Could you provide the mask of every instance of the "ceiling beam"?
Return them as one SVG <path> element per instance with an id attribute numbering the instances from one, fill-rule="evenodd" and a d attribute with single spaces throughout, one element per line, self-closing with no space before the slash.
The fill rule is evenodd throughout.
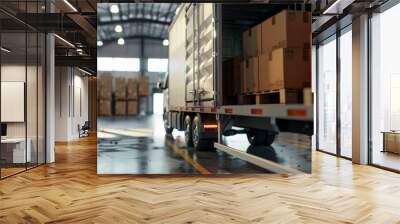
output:
<path id="1" fill-rule="evenodd" d="M 164 38 L 157 36 L 141 35 L 130 35 L 122 37 L 126 40 L 133 39 L 145 39 L 160 40 L 160 41 L 164 40 Z M 110 42 L 117 41 L 118 38 L 112 38 L 108 39 L 102 40 L 103 42 L 108 43 Z"/>
<path id="2" fill-rule="evenodd" d="M 170 24 L 170 22 L 166 21 L 161 21 L 152 19 L 142 18 L 127 18 L 129 19 L 122 20 L 104 21 L 99 21 L 98 26 L 115 25 L 123 23 L 154 23 L 169 26 Z"/>

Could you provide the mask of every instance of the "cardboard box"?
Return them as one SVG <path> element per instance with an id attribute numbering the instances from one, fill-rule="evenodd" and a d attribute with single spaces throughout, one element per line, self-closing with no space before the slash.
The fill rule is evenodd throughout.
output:
<path id="1" fill-rule="evenodd" d="M 149 94 L 149 85 L 148 76 L 141 76 L 139 79 L 139 90 L 138 92 L 139 96 L 148 96 Z"/>
<path id="2" fill-rule="evenodd" d="M 115 115 L 120 116 L 125 116 L 126 114 L 126 105 L 127 105 L 126 101 L 116 101 L 115 104 Z"/>
<path id="3" fill-rule="evenodd" d="M 110 116 L 112 115 L 111 110 L 111 100 L 99 100 L 99 115 L 102 116 Z"/>
<path id="4" fill-rule="evenodd" d="M 281 49 L 276 49 L 271 52 L 270 58 L 268 66 L 269 85 L 266 90 L 289 89 L 301 89 L 311 86 L 311 49 L 297 48 L 279 48 Z"/>
<path id="5" fill-rule="evenodd" d="M 137 115 L 138 113 L 138 105 L 136 100 L 131 100 L 127 101 L 127 112 L 128 110 L 127 114 L 130 115 Z"/>
<path id="6" fill-rule="evenodd" d="M 312 87 L 308 87 L 303 89 L 303 104 L 306 105 L 313 105 L 314 101 L 313 103 L 313 94 L 311 88 Z"/>
<path id="7" fill-rule="evenodd" d="M 234 57 L 223 62 L 223 80 L 224 78 L 223 86 L 223 90 L 224 96 L 236 96 L 240 94 L 241 92 L 241 76 L 242 78 L 241 71 L 242 73 L 241 65 L 242 57 L 237 56 L 239 57 Z"/>
<path id="8" fill-rule="evenodd" d="M 262 23 L 262 53 L 268 53 L 277 48 L 306 48 L 310 47 L 311 39 L 311 13 L 307 12 L 288 10 L 283 10 L 283 11 L 271 17 Z"/>
<path id="9" fill-rule="evenodd" d="M 271 87 L 270 72 L 270 55 L 268 54 L 261 54 L 259 57 L 259 78 L 258 90 L 260 91 L 264 91 L 269 90 L 270 85 Z"/>
<path id="10" fill-rule="evenodd" d="M 112 98 L 112 93 L 111 89 L 105 88 L 103 86 L 103 89 L 101 86 L 97 88 L 100 88 L 99 92 L 98 99 L 105 100 L 111 100 Z"/>
<path id="11" fill-rule="evenodd" d="M 118 100 L 126 100 L 126 79 L 120 77 L 115 79 L 115 99 Z"/>
<path id="12" fill-rule="evenodd" d="M 258 62 L 259 58 L 257 57 L 252 57 L 248 59 L 247 59 L 242 62 L 242 66 L 243 72 L 242 71 L 243 77 L 243 83 L 242 81 L 243 87 L 243 93 L 250 93 L 257 92 L 258 90 L 258 85 L 259 81 L 258 80 L 259 64 Z"/>
<path id="13" fill-rule="evenodd" d="M 111 74 L 112 73 L 107 73 L 99 76 L 99 77 L 97 80 L 97 91 L 98 99 L 105 100 L 111 100 L 112 98 L 112 84 L 113 78 Z"/>
<path id="14" fill-rule="evenodd" d="M 396 132 L 391 133 L 387 132 L 385 133 L 384 134 L 384 142 L 385 146 L 384 150 L 387 152 L 390 152 L 400 154 L 400 133 Z"/>
<path id="15" fill-rule="evenodd" d="M 252 57 L 259 56 L 257 55 L 261 54 L 262 48 L 262 28 L 261 24 L 259 24 L 246 31 L 242 34 L 243 50 L 243 54 L 245 58 L 246 59 Z"/>
<path id="16" fill-rule="evenodd" d="M 137 94 L 138 90 L 138 87 L 136 79 L 134 79 L 130 78 L 129 80 L 128 78 L 127 85 L 127 99 L 130 100 L 136 100 L 137 98 L 138 92 Z"/>

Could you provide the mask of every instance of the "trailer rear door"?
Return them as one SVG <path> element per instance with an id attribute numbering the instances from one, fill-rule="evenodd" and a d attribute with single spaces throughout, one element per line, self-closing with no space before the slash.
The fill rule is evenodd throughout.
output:
<path id="1" fill-rule="evenodd" d="M 214 4 L 208 3 L 197 4 L 193 3 L 188 5 L 186 9 L 186 101 L 198 105 L 213 104 L 214 98 L 214 18 L 213 20 L 214 12 Z"/>

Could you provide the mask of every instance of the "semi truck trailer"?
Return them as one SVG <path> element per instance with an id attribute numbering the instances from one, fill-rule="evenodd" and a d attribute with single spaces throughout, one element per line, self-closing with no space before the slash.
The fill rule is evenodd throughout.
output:
<path id="1" fill-rule="evenodd" d="M 176 16 L 169 28 L 169 70 L 164 82 L 158 85 L 164 92 L 164 124 L 166 132 L 170 134 L 175 129 L 185 132 L 185 140 L 187 145 L 197 150 L 209 150 L 224 144 L 223 137 L 238 134 L 246 134 L 250 145 L 270 145 L 274 142 L 275 136 L 281 132 L 287 132 L 298 133 L 311 136 L 313 132 L 313 104 L 297 103 L 283 103 L 278 100 L 272 103 L 260 101 L 257 94 L 240 94 L 228 97 L 224 94 L 238 82 L 246 82 L 246 80 L 232 80 L 232 72 L 239 68 L 223 69 L 223 62 L 238 55 L 243 55 L 242 42 L 243 42 L 242 33 L 272 16 L 283 9 L 300 10 L 307 11 L 305 5 L 259 4 L 185 3 L 180 6 Z M 266 94 L 277 94 L 281 99 L 283 92 L 271 92 Z"/>

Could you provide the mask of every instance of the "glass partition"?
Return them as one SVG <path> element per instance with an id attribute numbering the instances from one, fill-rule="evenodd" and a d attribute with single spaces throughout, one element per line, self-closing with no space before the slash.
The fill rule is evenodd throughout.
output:
<path id="1" fill-rule="evenodd" d="M 0 45 L 1 49 L 0 66 L 0 83 L 1 96 L 0 99 L 1 140 L 0 149 L 0 178 L 4 178 L 17 173 L 27 170 L 45 162 L 45 71 L 44 67 L 46 55 L 45 50 L 45 35 L 28 24 L 25 23 L 20 20 L 25 18 L 26 12 L 31 13 L 39 13 L 43 11 L 44 1 L 0 1 L 0 8 L 10 13 L 0 12 Z"/>
<path id="2" fill-rule="evenodd" d="M 317 91 L 318 103 L 318 142 L 317 149 L 323 151 L 336 154 L 337 125 L 336 120 L 336 103 L 337 91 L 336 84 L 337 80 L 336 57 L 336 36 L 333 36 L 320 44 L 318 48 L 318 93 Z"/>
<path id="3" fill-rule="evenodd" d="M 11 31 L 9 32 L 2 30 L 1 39 L 2 54 L 1 61 L 1 119 L 2 133 L 1 142 L 2 178 L 26 170 L 26 162 L 31 162 L 31 158 L 30 143 L 27 144 L 26 108 L 25 104 L 26 94 L 27 67 L 26 63 L 27 59 L 27 54 L 26 41 L 27 43 L 26 32 L 23 30 Z"/>
<path id="4" fill-rule="evenodd" d="M 400 170 L 400 105 L 399 101 L 400 91 L 400 65 L 398 57 L 398 52 L 400 52 L 400 31 L 397 27 L 400 20 L 400 3 L 381 13 L 374 15 L 371 20 L 371 61 L 371 68 L 372 66 L 371 77 L 370 117 L 371 123 L 370 127 L 371 147 L 371 160 L 372 164 L 395 170 Z"/>
<path id="5" fill-rule="evenodd" d="M 344 157 L 351 158 L 352 156 L 352 37 L 351 26 L 350 26 L 344 30 L 340 37 L 340 89 L 340 151 L 340 155 Z"/>

